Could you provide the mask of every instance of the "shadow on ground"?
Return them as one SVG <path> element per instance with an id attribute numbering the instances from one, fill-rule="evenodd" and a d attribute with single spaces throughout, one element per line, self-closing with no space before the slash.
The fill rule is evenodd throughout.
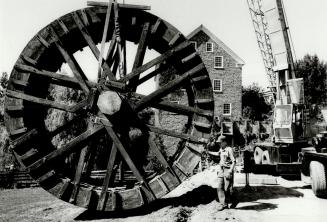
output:
<path id="1" fill-rule="evenodd" d="M 278 206 L 277 204 L 267 203 L 255 202 L 251 202 L 255 204 L 241 207 L 236 208 L 239 210 L 253 210 L 260 211 L 276 209 Z"/>
<path id="2" fill-rule="evenodd" d="M 91 220 L 109 218 L 124 218 L 132 216 L 138 216 L 145 215 L 150 213 L 161 209 L 168 206 L 172 207 L 176 207 L 180 206 L 185 207 L 195 207 L 202 204 L 203 205 L 208 204 L 217 199 L 216 189 L 206 185 L 203 185 L 199 187 L 178 197 L 163 199 L 159 199 L 155 202 L 145 206 L 145 207 L 133 210 L 120 212 L 96 212 L 86 211 L 79 215 L 75 220 Z M 258 186 L 251 188 L 251 190 L 244 190 L 240 187 L 236 188 L 238 198 L 240 202 L 254 202 L 260 199 L 274 199 L 288 197 L 302 197 L 303 194 L 291 188 L 287 188 L 279 186 Z M 237 208 L 243 210 L 267 210 L 277 208 L 277 205 L 272 204 L 268 203 L 258 203 L 258 204 Z"/>

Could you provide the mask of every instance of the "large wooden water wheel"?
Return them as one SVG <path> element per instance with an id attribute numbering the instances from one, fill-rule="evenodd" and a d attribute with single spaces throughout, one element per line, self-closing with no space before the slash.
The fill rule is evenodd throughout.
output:
<path id="1" fill-rule="evenodd" d="M 205 140 L 210 134 L 213 117 L 213 98 L 211 84 L 208 74 L 199 56 L 193 47 L 179 31 L 167 22 L 147 12 L 148 7 L 114 3 L 110 4 L 88 3 L 96 6 L 78 10 L 60 17 L 37 33 L 25 47 L 15 65 L 10 77 L 5 103 L 5 120 L 17 160 L 44 189 L 63 200 L 88 209 L 103 211 L 114 211 L 138 208 L 170 192 L 191 175 L 199 163 Z M 96 81 L 91 81 L 75 57 L 75 53 L 88 47 L 97 61 L 102 56 L 97 46 L 103 37 L 105 24 L 108 24 L 106 41 L 109 46 L 102 62 L 102 71 Z M 170 80 L 146 96 L 136 92 L 139 86 L 162 73 Z M 126 61 L 126 42 L 136 43 L 137 48 L 134 61 Z M 184 93 L 186 103 L 176 103 L 168 99 L 177 91 Z M 148 62 L 144 62 L 145 53 L 151 49 L 161 54 Z M 182 126 L 173 128 L 167 125 L 166 116 L 170 116 Z M 64 63 L 72 70 L 72 75 L 59 73 Z M 161 117 L 156 125 L 153 116 L 153 108 L 160 111 Z M 133 65 L 129 73 L 126 67 L 128 62 Z"/>

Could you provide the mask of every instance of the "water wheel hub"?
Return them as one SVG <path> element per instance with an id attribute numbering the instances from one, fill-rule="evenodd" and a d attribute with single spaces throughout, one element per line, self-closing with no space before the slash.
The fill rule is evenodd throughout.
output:
<path id="1" fill-rule="evenodd" d="M 97 103 L 97 105 L 101 112 L 108 115 L 112 115 L 119 111 L 121 107 L 122 101 L 120 97 L 117 92 L 109 91 L 103 91 L 99 96 Z"/>

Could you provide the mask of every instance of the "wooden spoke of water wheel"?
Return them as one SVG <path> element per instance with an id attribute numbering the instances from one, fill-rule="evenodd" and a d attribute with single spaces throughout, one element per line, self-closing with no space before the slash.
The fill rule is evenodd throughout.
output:
<path id="1" fill-rule="evenodd" d="M 143 6 L 117 4 L 114 0 L 108 11 L 108 4 L 88 2 L 94 6 L 70 13 L 59 18 L 37 33 L 24 48 L 11 73 L 5 101 L 5 121 L 12 143 L 14 153 L 18 161 L 43 188 L 63 200 L 85 208 L 101 211 L 115 211 L 132 209 L 140 207 L 163 196 L 174 189 L 184 180 L 191 175 L 199 163 L 204 144 L 209 136 L 213 119 L 213 98 L 211 84 L 208 74 L 197 52 L 179 31 L 167 22 L 145 11 L 149 7 Z M 90 48 L 91 56 L 100 61 L 102 68 L 102 77 L 96 82 L 91 80 L 74 55 L 85 47 Z M 158 126 L 151 120 L 142 117 L 144 112 L 152 113 L 153 108 L 185 119 L 180 130 L 176 130 L 164 125 Z M 137 91 L 145 83 L 150 83 L 161 75 L 168 76 L 172 79 L 145 96 Z M 106 42 L 109 50 L 102 56 L 97 46 L 101 41 L 107 11 L 110 12 Z M 160 145 L 155 138 L 159 137 L 179 141 L 175 153 L 168 158 L 166 152 L 171 148 L 164 143 Z M 178 104 L 167 99 L 177 90 L 184 92 L 185 103 Z M 135 59 L 128 61 L 126 56 L 129 42 L 136 43 Z M 71 75 L 58 72 L 64 62 L 71 71 Z M 149 61 L 145 61 L 146 54 L 155 51 L 160 54 Z M 157 160 L 157 168 L 147 162 L 151 158 Z M 130 64 L 131 70 L 127 71 Z"/>

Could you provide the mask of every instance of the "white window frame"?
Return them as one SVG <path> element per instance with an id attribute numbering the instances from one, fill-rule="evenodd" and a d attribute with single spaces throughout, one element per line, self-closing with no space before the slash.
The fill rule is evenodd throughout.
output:
<path id="1" fill-rule="evenodd" d="M 194 44 L 195 49 L 197 49 L 197 42 L 195 41 L 190 41 L 191 44 Z"/>
<path id="2" fill-rule="evenodd" d="M 231 116 L 232 110 L 232 104 L 230 103 L 224 103 L 223 106 L 223 115 L 227 116 Z M 230 112 L 229 113 L 225 113 L 225 105 L 229 105 Z"/>
<path id="3" fill-rule="evenodd" d="M 213 84 L 213 91 L 216 92 L 222 92 L 222 79 L 213 79 L 212 86 Z M 220 84 L 219 88 L 221 89 L 215 89 L 215 82 L 219 82 L 219 86 Z"/>
<path id="4" fill-rule="evenodd" d="M 213 52 L 213 43 L 211 42 L 206 42 L 206 52 Z M 208 45 L 211 45 L 211 50 L 208 50 Z"/>
<path id="5" fill-rule="evenodd" d="M 222 56 L 214 56 L 214 68 L 219 69 L 220 68 L 224 68 L 224 57 Z M 221 58 L 221 66 L 217 66 L 216 64 L 216 60 L 217 58 Z"/>

